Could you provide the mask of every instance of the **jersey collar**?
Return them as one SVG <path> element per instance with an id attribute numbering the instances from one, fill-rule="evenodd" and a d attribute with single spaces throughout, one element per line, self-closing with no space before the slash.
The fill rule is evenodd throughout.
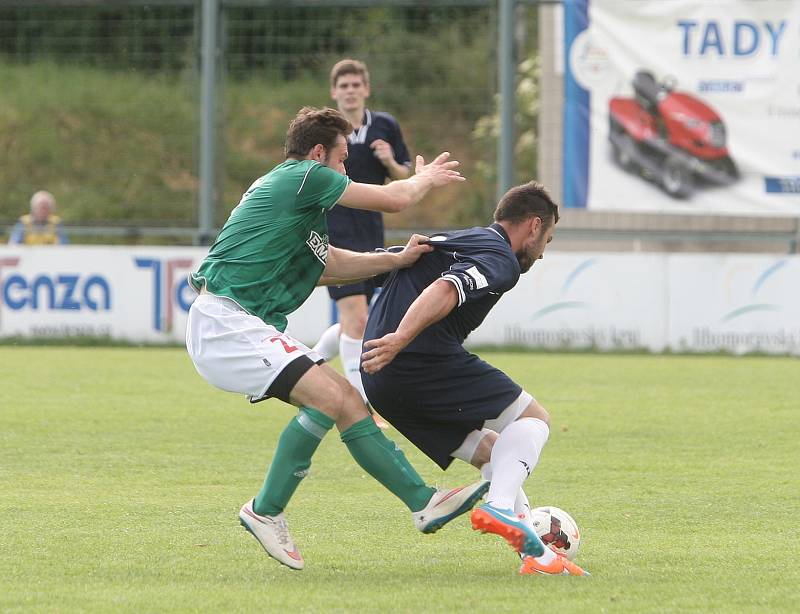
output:
<path id="1" fill-rule="evenodd" d="M 504 228 L 500 224 L 496 223 L 492 223 L 487 229 L 494 231 L 500 236 L 510 245 L 512 244 Z"/>
<path id="2" fill-rule="evenodd" d="M 361 127 L 353 130 L 353 132 L 347 137 L 349 144 L 364 144 L 366 141 L 367 132 L 371 125 L 372 117 L 369 109 L 365 108 L 364 117 Z"/>

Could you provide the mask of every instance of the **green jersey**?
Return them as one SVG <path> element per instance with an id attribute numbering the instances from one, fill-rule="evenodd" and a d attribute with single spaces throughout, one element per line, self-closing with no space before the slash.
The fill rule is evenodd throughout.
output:
<path id="1" fill-rule="evenodd" d="M 204 285 L 208 292 L 233 299 L 246 310 L 282 331 L 286 328 L 288 314 L 296 310 L 310 295 L 324 271 L 328 248 L 328 233 L 326 212 L 336 204 L 350 181 L 347 177 L 315 161 L 289 159 L 255 181 L 232 212 L 198 271 L 190 275 L 190 283 L 199 291 Z"/>

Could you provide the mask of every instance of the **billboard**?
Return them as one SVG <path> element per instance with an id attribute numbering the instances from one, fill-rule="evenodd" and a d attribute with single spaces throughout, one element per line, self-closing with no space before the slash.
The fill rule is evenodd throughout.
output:
<path id="1" fill-rule="evenodd" d="M 584 252 L 550 254 L 519 281 L 515 288 L 503 296 L 481 326 L 467 339 L 471 345 L 482 345 L 611 351 L 644 350 L 655 352 L 727 352 L 735 354 L 752 353 L 800 355 L 800 256 L 717 254 L 654 254 Z"/>
<path id="2" fill-rule="evenodd" d="M 187 316 L 196 294 L 187 281 L 188 273 L 197 269 L 207 252 L 206 248 L 178 247 L 0 246 L 0 337 L 26 337 L 47 338 L 94 337 L 139 343 L 183 343 Z M 330 311 L 327 292 L 319 287 L 303 306 L 289 317 L 289 332 L 305 343 L 315 343 L 327 326 Z"/>
<path id="3" fill-rule="evenodd" d="M 636 0 L 565 0 L 564 205 L 598 210 L 749 215 L 800 216 L 800 2 L 789 0 L 672 0 L 668 2 L 647 2 Z"/>
<path id="4" fill-rule="evenodd" d="M 502 297 L 481 326 L 467 339 L 470 345 L 613 351 L 626 350 L 800 354 L 800 256 L 555 252 L 522 277 L 515 288 Z M 188 311 L 196 295 L 187 282 L 187 274 L 198 267 L 207 249 L 187 247 L 96 247 L 67 246 L 37 247 L 0 246 L 0 337 L 97 337 L 141 343 L 183 343 Z M 331 306 L 326 289 L 318 287 L 304 304 L 289 317 L 289 334 L 312 346 L 330 324 Z"/>

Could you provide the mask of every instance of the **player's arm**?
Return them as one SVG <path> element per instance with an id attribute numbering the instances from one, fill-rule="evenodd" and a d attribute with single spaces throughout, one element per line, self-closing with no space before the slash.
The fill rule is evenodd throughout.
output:
<path id="1" fill-rule="evenodd" d="M 426 328 L 446 317 L 459 303 L 458 292 L 454 284 L 441 278 L 435 281 L 424 290 L 411 305 L 394 333 L 390 333 L 380 338 L 367 341 L 364 346 L 367 350 L 362 355 L 362 369 L 368 373 L 375 373 L 391 362 L 398 353 L 403 349 Z"/>
<path id="2" fill-rule="evenodd" d="M 398 162 L 395 157 L 395 153 L 390 143 L 382 139 L 377 139 L 370 144 L 370 148 L 373 150 L 374 154 L 384 166 L 391 180 L 399 180 L 408 178 L 410 175 L 410 166 Z"/>
<path id="3" fill-rule="evenodd" d="M 338 203 L 347 207 L 391 213 L 401 211 L 417 203 L 433 188 L 466 180 L 457 170 L 459 161 L 449 160 L 450 153 L 444 152 L 427 165 L 422 157 L 417 155 L 415 176 L 382 185 L 375 185 L 352 182 L 347 186 L 339 199 Z"/>
<path id="4" fill-rule="evenodd" d="M 325 268 L 317 285 L 344 285 L 365 279 L 400 268 L 411 266 L 421 255 L 433 250 L 429 245 L 421 245 L 420 241 L 428 241 L 426 236 L 414 234 L 401 252 L 376 252 L 360 253 L 329 246 Z"/>
<path id="5" fill-rule="evenodd" d="M 408 178 L 411 174 L 411 170 L 409 166 L 397 163 L 393 158 L 387 167 L 387 171 L 390 177 L 393 181 L 402 180 Z"/>

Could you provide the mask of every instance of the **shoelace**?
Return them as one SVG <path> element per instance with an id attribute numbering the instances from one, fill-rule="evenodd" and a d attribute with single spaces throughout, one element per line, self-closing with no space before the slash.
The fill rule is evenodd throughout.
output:
<path id="1" fill-rule="evenodd" d="M 278 539 L 279 543 L 283 546 L 287 546 L 291 543 L 291 539 L 288 530 L 288 526 L 285 520 L 276 521 L 278 532 Z"/>

